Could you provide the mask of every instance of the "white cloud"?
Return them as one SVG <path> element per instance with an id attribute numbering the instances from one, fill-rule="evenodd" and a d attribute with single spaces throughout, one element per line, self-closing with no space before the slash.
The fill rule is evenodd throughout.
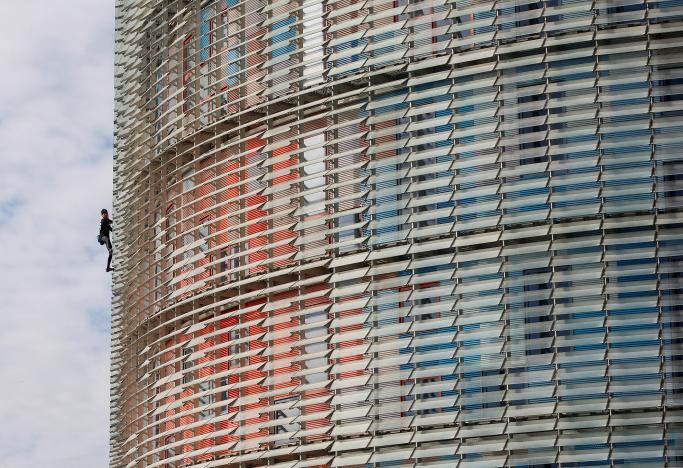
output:
<path id="1" fill-rule="evenodd" d="M 101 207 L 111 207 L 113 92 L 113 0 L 70 0 L 62 2 L 32 1 L 4 2 L 0 19 L 3 40 L 0 44 L 0 265 L 0 394 L 0 468 L 94 468 L 108 466 L 109 342 L 110 275 L 104 271 L 107 251 L 95 243 Z"/>

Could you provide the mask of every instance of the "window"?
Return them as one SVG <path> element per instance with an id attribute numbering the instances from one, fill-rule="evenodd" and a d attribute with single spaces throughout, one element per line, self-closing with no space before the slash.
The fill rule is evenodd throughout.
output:
<path id="1" fill-rule="evenodd" d="M 222 260 L 220 264 L 220 269 L 221 273 L 228 272 L 228 279 L 231 281 L 236 281 L 239 276 L 236 270 L 240 267 L 239 256 L 238 256 L 240 251 L 239 246 L 232 246 L 228 248 L 221 251 L 221 256 Z"/>
<path id="2" fill-rule="evenodd" d="M 203 6 L 200 11 L 200 61 L 203 62 L 207 60 L 212 55 L 212 48 L 213 38 L 212 33 L 214 26 L 214 22 L 212 18 L 212 14 L 210 8 L 207 6 Z"/>
<path id="3" fill-rule="evenodd" d="M 228 398 L 234 398 L 236 393 L 239 394 L 239 390 L 228 390 L 226 387 L 231 384 L 238 382 L 240 378 L 238 374 L 233 374 L 229 376 L 224 376 L 220 378 L 219 385 L 222 389 L 220 393 L 220 400 L 224 402 L 228 400 Z M 228 358 L 233 357 L 240 353 L 240 345 L 235 343 L 240 337 L 240 330 L 229 330 L 224 336 L 225 342 L 224 340 Z M 240 359 L 230 359 L 228 362 L 228 370 L 235 369 L 240 366 Z M 232 411 L 237 411 L 236 407 L 230 407 L 225 405 L 220 408 L 221 414 L 226 414 Z M 239 322 L 234 318 L 229 320 L 230 326 L 236 325 Z"/>
<path id="4" fill-rule="evenodd" d="M 303 76 L 307 78 L 303 82 L 304 87 L 316 85 L 324 81 L 323 76 L 324 67 L 323 58 L 323 21 L 322 17 L 323 11 L 323 6 L 322 2 L 317 2 L 303 7 L 303 15 L 304 19 L 303 26 L 303 59 L 304 65 L 303 72 Z"/>
<path id="5" fill-rule="evenodd" d="M 538 268 L 528 269 L 523 271 L 523 292 L 529 292 L 547 290 L 551 289 L 552 285 L 549 281 L 552 271 L 551 267 L 546 267 L 542 268 Z M 533 299 L 524 302 L 524 307 L 533 307 L 543 305 L 550 305 L 550 299 L 536 299 L 532 293 L 531 295 Z"/>
<path id="6" fill-rule="evenodd" d="M 194 73 L 195 64 L 194 61 L 194 38 L 192 34 L 189 34 L 183 42 L 182 54 L 183 62 L 183 74 L 182 78 L 183 92 L 182 91 L 183 99 L 183 112 L 187 112 L 194 106 L 189 102 L 191 95 L 189 91 L 188 92 L 190 82 L 192 81 L 192 77 Z"/>
<path id="7" fill-rule="evenodd" d="M 204 420 L 213 417 L 214 413 L 213 408 L 205 408 L 214 403 L 214 395 L 212 392 L 214 388 L 214 381 L 210 380 L 211 381 L 201 382 L 199 385 L 199 389 L 200 395 L 199 400 L 199 404 L 202 409 L 199 414 L 199 419 Z"/>
<path id="8" fill-rule="evenodd" d="M 163 459 L 168 459 L 174 457 L 176 453 L 175 447 L 168 447 L 164 452 Z M 169 436 L 164 439 L 164 446 L 169 446 L 175 443 L 175 436 Z M 161 465 L 165 468 L 175 468 L 176 466 L 175 462 L 170 462 L 163 465 Z"/>
<path id="9" fill-rule="evenodd" d="M 228 344 L 229 342 L 228 351 L 230 356 L 234 356 L 240 353 L 240 344 L 232 344 L 240 338 L 239 330 L 231 330 L 228 335 Z M 240 359 L 231 359 L 228 363 L 230 369 L 238 368 L 240 364 Z"/>
<path id="10" fill-rule="evenodd" d="M 325 336 L 328 334 L 327 323 L 327 312 L 318 312 L 311 314 L 307 314 L 304 320 L 306 325 L 313 324 L 320 325 L 312 328 L 307 328 L 304 332 L 305 339 L 308 340 Z M 328 363 L 327 356 L 321 356 L 306 360 L 302 364 L 309 369 L 318 369 L 318 372 L 305 375 L 306 383 L 312 383 L 321 382 L 327 380 L 328 376 L 325 368 Z M 327 349 L 327 342 L 322 341 L 309 344 L 304 347 L 306 355 L 312 355 L 318 353 L 324 353 Z"/>
<path id="11" fill-rule="evenodd" d="M 162 122 L 161 118 L 162 114 L 162 68 L 161 70 L 162 63 L 161 59 L 158 59 L 156 64 L 157 68 L 155 75 L 156 80 L 154 90 L 155 88 L 155 141 L 158 145 L 162 138 Z M 159 152 L 162 150 L 158 149 L 156 150 Z"/>
<path id="12" fill-rule="evenodd" d="M 207 251 L 211 246 L 211 239 L 210 237 L 211 233 L 210 224 L 205 224 L 200 226 L 198 230 L 200 239 L 205 240 L 199 247 L 200 251 L 203 252 Z M 208 219 L 203 221 L 208 222 Z"/>
<path id="13" fill-rule="evenodd" d="M 292 420 L 300 415 L 300 409 L 294 405 L 299 401 L 299 396 L 292 396 L 287 398 L 275 399 L 273 401 L 273 405 L 277 408 L 273 413 L 274 419 L 279 420 L 279 419 L 283 420 L 282 424 L 274 426 L 273 431 L 276 434 L 291 433 L 292 435 L 300 430 L 300 423 L 296 422 L 292 422 Z M 291 439 L 277 440 L 274 445 L 284 445 L 292 441 Z"/>
<path id="14" fill-rule="evenodd" d="M 166 235 L 166 242 L 170 243 L 175 237 L 173 230 L 175 229 L 175 204 L 169 204 L 166 210 L 165 214 L 167 219 L 165 223 Z"/>
<path id="15" fill-rule="evenodd" d="M 182 178 L 183 192 L 186 192 L 194 188 L 195 184 L 194 181 L 194 177 L 193 177 L 195 172 L 193 168 L 190 168 L 182 172 Z"/>
<path id="16" fill-rule="evenodd" d="M 182 351 L 183 358 L 182 362 L 183 378 L 182 380 L 183 384 L 187 384 L 193 380 L 192 372 L 185 372 L 193 367 L 193 361 L 187 359 L 193 352 L 192 348 L 183 348 Z"/>
<path id="17" fill-rule="evenodd" d="M 194 241 L 194 237 L 193 233 L 187 233 L 183 235 L 182 239 L 182 243 L 183 247 L 186 247 L 191 245 Z M 183 259 L 187 261 L 193 257 L 193 251 L 192 249 L 188 249 L 183 252 Z M 184 265 L 187 266 L 189 265 Z"/>
<path id="18" fill-rule="evenodd" d="M 154 231 L 155 239 L 154 244 L 155 248 L 154 261 L 155 262 L 154 269 L 154 279 L 155 301 L 159 301 L 161 298 L 161 274 L 162 270 L 161 265 L 162 258 L 161 251 L 162 241 L 161 237 L 162 231 L 161 221 L 161 216 L 158 211 L 154 216 Z"/>
<path id="19" fill-rule="evenodd" d="M 432 383 L 441 382 L 441 376 L 437 376 L 435 377 L 430 377 L 419 379 L 416 383 L 420 385 L 422 388 L 429 389 L 434 386 L 429 384 Z M 427 392 L 415 395 L 415 400 L 425 400 L 439 398 L 443 395 L 440 391 L 427 391 Z M 416 414 L 420 415 L 438 413 L 442 411 L 442 409 L 438 407 L 429 407 L 431 406 L 426 404 L 424 405 L 418 405 L 418 407 L 422 407 L 422 409 L 417 410 Z"/>
<path id="20" fill-rule="evenodd" d="M 304 170 L 305 175 L 308 176 L 319 174 L 319 177 L 315 177 L 304 181 L 304 189 L 311 190 L 325 186 L 325 164 L 324 160 L 325 154 L 325 150 L 323 146 L 325 139 L 324 135 L 320 134 L 309 138 L 304 139 L 304 145 L 306 149 L 303 155 L 306 163 Z M 321 190 L 304 196 L 304 200 L 306 204 L 319 203 L 325 199 L 325 192 Z M 323 206 L 321 209 L 307 214 L 312 215 L 323 211 Z"/>
<path id="21" fill-rule="evenodd" d="M 274 97 L 286 91 L 279 91 L 279 84 L 286 84 L 290 83 L 296 79 L 296 75 L 291 69 L 296 63 L 294 58 L 297 51 L 297 46 L 295 40 L 298 31 L 296 25 L 297 17 L 293 15 L 272 23 L 270 27 L 272 34 L 270 37 L 272 47 L 270 57 L 271 61 L 271 67 L 274 74 L 278 75 L 278 78 L 271 81 L 271 85 L 275 88 L 271 92 Z"/>
<path id="22" fill-rule="evenodd" d="M 194 169 L 190 168 L 182 172 L 182 189 L 184 194 L 191 191 L 195 187 L 194 178 Z M 187 247 L 194 243 L 195 237 L 193 232 L 187 232 L 182 235 L 182 246 Z M 183 251 L 183 260 L 187 261 L 194 256 L 193 249 L 189 249 Z M 191 201 L 191 193 L 182 197 L 184 206 L 187 208 Z M 192 265 L 187 264 L 183 266 L 183 271 L 188 271 L 192 269 Z M 183 212 L 183 216 L 187 216 L 188 213 Z"/>
<path id="23" fill-rule="evenodd" d="M 361 214 L 351 214 L 349 215 L 343 215 L 338 218 L 338 225 L 340 229 L 338 233 L 338 242 L 345 243 L 354 239 L 360 239 L 361 235 L 361 228 L 359 224 L 361 221 Z M 359 243 L 350 243 L 339 247 L 339 252 L 346 252 L 359 248 Z"/>

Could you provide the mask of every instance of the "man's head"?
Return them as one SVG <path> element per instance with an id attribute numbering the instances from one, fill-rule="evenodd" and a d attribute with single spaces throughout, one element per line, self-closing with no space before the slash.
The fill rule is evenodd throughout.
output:
<path id="1" fill-rule="evenodd" d="M 102 219 L 104 219 L 108 218 L 108 211 L 106 209 L 102 209 L 101 211 L 101 215 Z"/>

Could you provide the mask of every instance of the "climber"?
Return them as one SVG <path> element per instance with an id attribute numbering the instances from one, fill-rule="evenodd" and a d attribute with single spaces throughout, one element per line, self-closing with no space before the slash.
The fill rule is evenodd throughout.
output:
<path id="1" fill-rule="evenodd" d="M 111 263 L 113 250 L 110 238 L 110 233 L 112 230 L 111 226 L 112 222 L 108 216 L 108 211 L 105 209 L 101 209 L 101 216 L 100 231 L 98 237 L 98 241 L 100 245 L 106 245 L 108 252 L 108 257 L 106 271 L 109 272 L 114 270 L 110 267 Z"/>

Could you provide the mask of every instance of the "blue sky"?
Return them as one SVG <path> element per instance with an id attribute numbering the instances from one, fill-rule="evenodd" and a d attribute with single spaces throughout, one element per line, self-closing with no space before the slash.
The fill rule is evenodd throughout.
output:
<path id="1" fill-rule="evenodd" d="M 25 0 L 20 2 L 3 2 L 0 18 L 4 39 L 0 43 L 0 371 L 0 468 L 94 468 L 107 466 L 109 389 L 109 318 L 111 278 L 105 271 L 107 251 L 96 243 L 100 208 L 111 208 L 112 186 L 113 81 L 114 0 L 71 0 L 55 2 Z"/>

